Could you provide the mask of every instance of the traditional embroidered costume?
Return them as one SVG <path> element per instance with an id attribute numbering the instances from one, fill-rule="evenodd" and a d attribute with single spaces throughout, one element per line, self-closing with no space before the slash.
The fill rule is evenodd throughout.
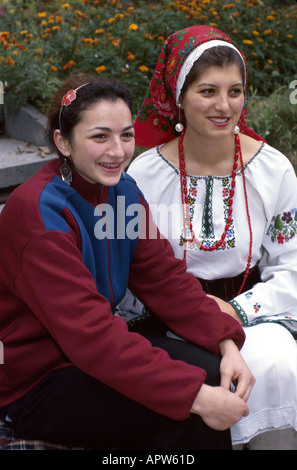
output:
<path id="1" fill-rule="evenodd" d="M 177 104 L 181 85 L 194 62 L 207 47 L 226 44 L 232 47 L 230 38 L 215 28 L 203 26 L 188 28 L 169 37 L 164 45 L 148 92 L 135 123 L 137 145 L 151 148 L 133 161 L 128 172 L 133 176 L 150 204 L 155 220 L 164 236 L 169 238 L 177 258 L 184 259 L 187 264 L 187 270 L 200 279 L 205 291 L 229 301 L 235 309 L 242 321 L 246 335 L 246 341 L 241 353 L 257 380 L 248 402 L 250 413 L 232 428 L 233 444 L 248 442 L 260 432 L 289 427 L 297 429 L 297 347 L 291 332 L 297 332 L 297 189 L 295 173 L 288 159 L 245 125 L 247 106 L 246 101 L 238 124 L 240 132 L 262 142 L 259 149 L 245 166 L 231 175 L 203 176 L 188 174 L 183 166 L 177 167 L 162 154 L 162 145 L 180 134 L 174 129 L 181 120 Z M 243 52 L 237 50 L 245 63 Z"/>

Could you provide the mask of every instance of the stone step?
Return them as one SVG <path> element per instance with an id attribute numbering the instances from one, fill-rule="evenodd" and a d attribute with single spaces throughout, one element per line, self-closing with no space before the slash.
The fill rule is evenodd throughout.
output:
<path id="1" fill-rule="evenodd" d="M 3 134 L 0 134 L 0 212 L 8 196 L 14 188 L 28 179 L 34 174 L 49 160 L 57 156 L 50 152 L 45 143 L 44 131 L 46 123 L 46 117 L 30 105 L 20 107 L 16 112 L 4 105 L 4 107 L 0 106 L 0 123 Z"/>
<path id="2" fill-rule="evenodd" d="M 24 141 L 9 137 L 0 137 L 0 190 L 7 188 L 16 186 L 24 182 L 40 169 L 45 163 L 51 159 L 56 158 L 55 154 L 51 153 L 49 149 L 45 146 L 39 146 L 24 142 Z"/>

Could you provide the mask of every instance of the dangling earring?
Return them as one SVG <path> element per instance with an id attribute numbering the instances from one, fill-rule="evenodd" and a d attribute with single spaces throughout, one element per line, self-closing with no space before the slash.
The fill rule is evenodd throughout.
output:
<path id="1" fill-rule="evenodd" d="M 240 128 L 236 125 L 234 129 L 234 134 L 238 134 L 240 129 L 238 129 Z"/>
<path id="2" fill-rule="evenodd" d="M 179 109 L 179 122 L 175 125 L 175 128 L 176 132 L 181 133 L 183 131 L 184 127 L 182 123 L 180 121 L 181 121 L 180 117 L 180 113 L 181 105 L 179 102 L 177 105 Z"/>
<path id="3" fill-rule="evenodd" d="M 70 185 L 72 181 L 72 171 L 69 165 L 68 164 L 66 156 L 64 160 L 64 161 L 59 170 L 61 177 L 62 180 L 70 186 Z"/>

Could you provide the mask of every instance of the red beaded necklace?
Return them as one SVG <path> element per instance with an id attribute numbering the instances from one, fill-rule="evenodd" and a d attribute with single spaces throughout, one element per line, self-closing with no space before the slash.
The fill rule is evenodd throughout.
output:
<path id="1" fill-rule="evenodd" d="M 248 203 L 245 177 L 243 159 L 241 149 L 240 140 L 238 134 L 235 134 L 235 151 L 231 185 L 227 222 L 223 233 L 220 239 L 210 247 L 203 245 L 196 237 L 193 228 L 190 215 L 187 185 L 187 175 L 185 167 L 185 163 L 183 147 L 183 142 L 185 131 L 185 129 L 179 137 L 179 163 L 181 192 L 181 199 L 183 210 L 183 217 L 184 235 L 186 238 L 186 224 L 188 227 L 192 238 L 184 240 L 184 254 L 183 259 L 186 263 L 187 242 L 195 243 L 201 250 L 208 251 L 213 251 L 222 245 L 226 237 L 232 221 L 233 201 L 236 173 L 238 165 L 238 159 L 240 159 L 243 180 L 243 184 L 247 217 L 250 236 L 249 252 L 244 276 L 242 284 L 237 295 L 241 293 L 247 278 L 249 274 L 252 257 L 252 231 Z"/>

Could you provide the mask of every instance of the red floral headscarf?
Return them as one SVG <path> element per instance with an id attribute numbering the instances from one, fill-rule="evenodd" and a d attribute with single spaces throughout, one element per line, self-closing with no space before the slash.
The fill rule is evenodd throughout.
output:
<path id="1" fill-rule="evenodd" d="M 223 41 L 234 47 L 241 56 L 246 67 L 246 59 L 242 51 L 233 45 L 230 37 L 213 27 L 205 26 L 193 26 L 177 32 L 168 37 L 163 46 L 156 66 L 154 74 L 151 80 L 149 89 L 134 124 L 136 135 L 136 145 L 143 147 L 153 147 L 160 144 L 165 143 L 175 138 L 178 134 L 175 130 L 175 126 L 179 119 L 179 109 L 176 104 L 176 94 L 178 78 L 183 65 L 190 54 L 201 45 L 214 40 Z M 246 126 L 247 99 L 245 99 L 245 104 L 240 118 L 238 124 L 241 132 L 251 136 L 257 140 L 263 140 L 260 136 L 256 135 L 251 129 Z"/>

